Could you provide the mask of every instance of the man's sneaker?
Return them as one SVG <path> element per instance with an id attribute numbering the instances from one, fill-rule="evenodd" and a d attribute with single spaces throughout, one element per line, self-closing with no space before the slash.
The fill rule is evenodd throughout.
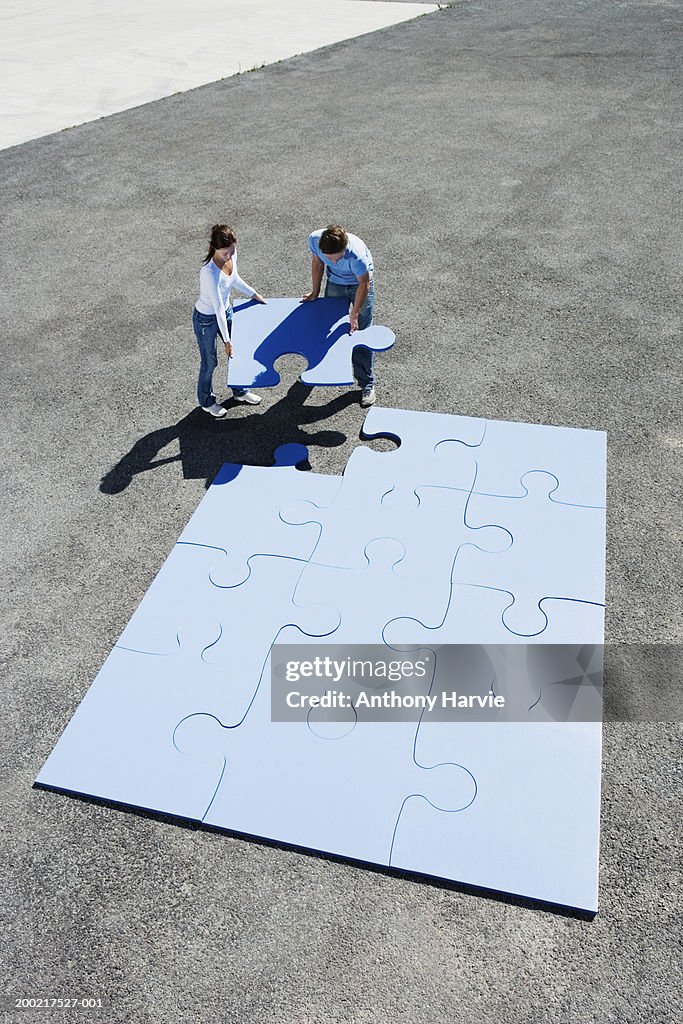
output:
<path id="1" fill-rule="evenodd" d="M 254 405 L 260 404 L 262 398 L 253 392 L 248 391 L 242 394 L 235 394 L 233 391 L 233 397 L 236 401 Z"/>
<path id="2" fill-rule="evenodd" d="M 363 407 L 368 407 L 373 405 L 376 400 L 376 395 L 374 385 L 367 385 L 362 388 L 361 392 L 360 405 Z"/>
<path id="3" fill-rule="evenodd" d="M 221 405 L 214 403 L 213 405 L 207 406 L 202 407 L 205 412 L 208 413 L 215 418 L 224 418 L 227 414 L 227 410 Z"/>

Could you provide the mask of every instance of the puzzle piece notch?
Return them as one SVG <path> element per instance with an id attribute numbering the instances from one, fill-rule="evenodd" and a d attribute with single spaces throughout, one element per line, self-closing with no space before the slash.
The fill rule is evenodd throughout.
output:
<path id="1" fill-rule="evenodd" d="M 134 636 L 143 636 L 150 630 L 162 639 L 163 664 L 147 670 L 162 672 L 184 672 L 194 685 L 187 687 L 187 701 L 202 699 L 204 708 L 214 708 L 226 722 L 240 722 L 247 712 L 259 686 L 271 646 L 278 636 L 287 636 L 291 642 L 302 642 L 304 638 L 330 635 L 338 628 L 341 618 L 338 610 L 315 599 L 296 605 L 293 596 L 306 561 L 266 555 L 252 557 L 248 563 L 249 577 L 234 587 L 217 588 L 210 577 L 226 556 L 212 548 L 179 543 L 165 564 L 163 578 L 149 591 L 131 621 L 136 629 L 124 631 L 122 647 L 131 648 Z M 207 673 L 213 673 L 223 683 L 215 688 L 205 688 Z"/>
<path id="2" fill-rule="evenodd" d="M 477 798 L 477 783 L 473 773 L 463 766 L 450 761 L 430 766 L 416 765 L 420 771 L 420 778 L 415 780 L 428 792 L 414 792 L 407 795 L 402 802 L 393 831 L 387 864 L 395 867 L 394 854 L 397 836 L 402 828 L 404 849 L 402 856 L 415 855 L 419 861 L 421 848 L 429 845 L 434 824 L 438 817 L 434 812 L 447 815 L 460 813 L 469 809 Z M 406 812 L 416 803 L 426 805 L 432 813 L 425 816 L 423 827 L 418 830 L 407 830 L 404 825 Z M 435 773 L 426 777 L 426 772 Z"/>
<path id="3" fill-rule="evenodd" d="M 226 686 L 226 678 L 197 659 L 191 693 L 187 687 L 187 662 L 181 653 L 169 658 L 152 657 L 115 647 L 86 694 L 40 772 L 36 781 L 40 785 L 199 821 L 215 789 L 219 762 L 210 755 L 189 764 L 173 747 L 172 734 L 179 717 L 197 700 L 204 706 L 220 705 L 220 697 Z"/>
<path id="4" fill-rule="evenodd" d="M 375 405 L 367 412 L 361 435 L 363 439 L 386 437 L 396 441 L 399 445 L 399 451 L 388 453 L 374 453 L 380 458 L 400 459 L 406 472 L 411 468 L 418 469 L 435 449 L 445 441 L 471 448 L 479 448 L 484 441 L 487 421 L 480 418 L 441 413 L 428 413 L 410 410 L 393 409 Z"/>
<path id="5" fill-rule="evenodd" d="M 233 327 L 233 354 L 229 375 L 231 385 L 239 387 L 273 387 L 280 383 L 280 377 L 274 366 L 277 359 L 286 354 L 297 354 L 307 359 L 308 368 L 301 376 L 302 382 L 312 386 L 345 386 L 353 383 L 352 354 L 354 348 L 360 346 L 376 351 L 384 351 L 392 347 L 395 341 L 393 332 L 388 327 L 373 325 L 362 331 L 349 332 L 349 304 L 345 299 L 322 298 L 307 302 L 292 298 L 272 298 L 264 305 L 250 301 L 236 306 Z"/>
<path id="6" fill-rule="evenodd" d="M 516 645 L 526 658 L 551 645 L 565 647 L 586 645 L 599 653 L 604 631 L 602 606 L 560 599 L 545 599 L 541 604 L 546 624 L 541 641 L 530 646 L 525 643 L 527 638 L 511 634 L 504 625 L 504 614 L 513 602 L 512 596 L 505 591 L 453 583 L 447 608 L 441 619 L 431 624 L 400 617 L 387 623 L 384 633 L 385 642 L 395 650 L 410 649 L 417 643 L 435 651 L 435 672 L 434 691 L 457 689 L 458 694 L 485 696 L 488 691 L 505 698 L 504 709 L 457 709 L 457 722 L 477 721 L 551 721 L 561 719 L 572 706 L 575 720 L 594 721 L 600 718 L 599 680 L 596 676 L 591 686 L 583 679 L 548 680 L 544 690 L 538 672 L 528 671 L 525 663 L 514 671 L 510 663 Z M 434 716 L 425 712 L 422 722 L 426 727 L 435 720 L 440 726 L 444 717 L 437 712 Z M 467 649 L 473 645 L 475 659 L 468 668 Z M 447 752 L 440 748 L 435 756 L 443 758 Z M 404 643 L 410 636 L 412 644 Z"/>
<path id="7" fill-rule="evenodd" d="M 437 536 L 445 536 L 450 534 L 458 527 L 460 541 L 451 561 L 451 576 L 461 548 L 472 548 L 490 555 L 502 554 L 512 546 L 513 536 L 508 528 L 494 521 L 475 523 L 469 513 L 470 502 L 475 491 L 478 469 L 478 463 L 474 464 L 474 475 L 469 489 L 429 485 L 417 489 L 415 493 L 420 511 L 420 517 L 425 529 L 429 529 Z"/>
<path id="8" fill-rule="evenodd" d="M 309 461 L 309 453 L 306 446 L 298 443 L 288 443 L 278 447 L 274 454 L 274 468 L 294 468 Z M 241 464 L 224 463 L 213 480 L 211 486 L 218 486 L 232 482 L 245 467 Z"/>
<path id="9" fill-rule="evenodd" d="M 186 651 L 194 651 L 197 655 L 217 640 L 221 633 L 221 626 L 206 599 L 209 594 L 202 596 L 211 563 L 226 554 L 225 550 L 202 545 L 193 546 L 176 543 L 116 643 L 115 648 L 154 657 L 185 656 Z M 183 625 L 183 610 L 196 604 L 203 609 L 202 618 Z"/>
<path id="10" fill-rule="evenodd" d="M 425 800 L 434 810 L 446 813 L 453 813 L 465 810 L 475 801 L 477 788 L 475 776 L 466 768 L 454 762 L 425 765 L 415 762 L 418 773 L 413 775 L 417 783 L 417 789 L 405 799 L 419 798 Z"/>
<path id="11" fill-rule="evenodd" d="M 295 628 L 308 637 L 320 638 L 335 633 L 341 622 L 341 615 L 337 608 L 314 601 L 302 603 L 295 600 L 297 585 L 308 564 L 305 560 L 256 553 L 248 559 L 248 576 L 239 583 L 224 586 L 214 581 L 220 574 L 220 568 L 210 567 L 208 576 L 210 584 L 218 590 L 232 592 L 224 595 L 229 608 L 234 608 L 234 602 L 248 601 L 247 593 L 254 595 L 250 605 L 250 614 L 264 616 L 270 611 L 273 623 L 280 622 L 280 629 Z M 240 637 L 234 635 L 234 629 L 230 643 L 240 643 Z M 289 596 L 289 604 L 282 599 Z M 283 618 L 292 620 L 283 622 Z M 224 607 L 219 603 L 218 608 Z"/>
<path id="12" fill-rule="evenodd" d="M 600 636 L 604 635 L 604 613 L 605 607 L 603 603 L 575 598 L 545 597 L 538 601 L 536 607 L 538 611 L 533 624 L 533 630 L 528 632 L 520 632 L 519 623 L 515 617 L 528 613 L 528 603 L 522 606 L 510 591 L 501 591 L 509 596 L 509 600 L 502 614 L 502 622 L 510 635 L 509 639 L 518 638 L 520 642 L 535 640 L 542 636 L 542 643 L 562 643 L 574 641 L 564 639 L 566 635 L 576 636 L 577 623 L 571 614 L 558 614 L 557 609 L 563 606 L 571 607 L 576 611 L 581 608 L 581 618 L 589 620 L 591 624 L 588 628 L 588 636 L 595 636 L 596 623 L 600 623 Z M 562 622 L 566 622 L 567 635 L 563 629 Z M 550 607 L 555 610 L 549 613 Z"/>
<path id="13" fill-rule="evenodd" d="M 307 716 L 307 727 L 318 738 L 328 740 L 337 740 L 342 739 L 350 733 L 358 724 L 358 714 L 354 707 L 346 709 L 328 709 L 320 707 L 309 708 Z"/>

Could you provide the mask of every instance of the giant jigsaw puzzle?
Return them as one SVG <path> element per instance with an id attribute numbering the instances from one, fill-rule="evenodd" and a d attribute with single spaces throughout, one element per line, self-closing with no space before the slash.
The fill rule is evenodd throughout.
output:
<path id="1" fill-rule="evenodd" d="M 385 644 L 394 649 L 410 646 L 435 654 L 425 693 L 449 670 L 437 651 L 441 644 L 603 643 L 606 436 L 598 432 L 372 408 L 365 421 L 363 437 L 393 436 L 401 445 L 388 454 L 357 446 L 341 478 L 296 470 L 307 453 L 301 445 L 282 446 L 272 468 L 224 465 L 42 768 L 37 784 L 187 818 L 231 831 L 592 911 L 597 909 L 601 729 L 598 721 L 556 722 L 544 710 L 543 694 L 500 676 L 494 685 L 509 692 L 512 719 L 489 724 L 475 721 L 357 722 L 353 718 L 333 729 L 313 720 L 272 722 L 267 662 L 274 643 Z"/>

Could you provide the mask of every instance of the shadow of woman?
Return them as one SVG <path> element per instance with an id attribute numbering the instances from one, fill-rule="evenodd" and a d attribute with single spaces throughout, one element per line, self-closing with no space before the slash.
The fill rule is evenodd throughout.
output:
<path id="1" fill-rule="evenodd" d="M 176 423 L 153 431 L 136 441 L 132 448 L 101 478 L 100 491 L 111 496 L 125 491 L 136 475 L 176 462 L 181 462 L 184 480 L 204 478 L 207 488 L 225 462 L 250 465 L 273 465 L 275 449 L 286 443 L 298 443 L 309 447 L 335 447 L 346 443 L 347 435 L 341 431 L 321 430 L 312 433 L 303 429 L 305 425 L 315 423 L 330 417 L 357 401 L 357 395 L 348 390 L 322 406 L 304 407 L 312 388 L 297 380 L 282 398 L 264 412 L 215 421 L 197 408 Z M 158 455 L 176 439 L 180 449 L 178 454 L 165 457 Z"/>

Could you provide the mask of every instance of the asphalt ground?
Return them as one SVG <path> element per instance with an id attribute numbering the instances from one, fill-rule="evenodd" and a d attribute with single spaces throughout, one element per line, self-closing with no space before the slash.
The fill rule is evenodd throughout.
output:
<path id="1" fill-rule="evenodd" d="M 395 350 L 378 358 L 380 402 L 388 406 L 605 429 L 609 432 L 608 640 L 624 646 L 680 643 L 681 577 L 677 473 L 681 449 L 677 322 L 681 263 L 676 180 L 680 7 L 671 3 L 512 2 L 464 3 L 400 26 L 1 152 L 4 334 L 2 499 L 4 609 L 2 923 L 3 992 L 12 997 L 103 997 L 110 1007 L 99 1014 L 68 1010 L 72 1018 L 127 1022 L 515 1022 L 674 1022 L 682 1017 L 678 931 L 680 792 L 679 726 L 655 721 L 605 725 L 600 913 L 595 920 L 251 842 L 30 788 L 36 774 L 222 461 L 270 464 L 277 444 L 303 440 L 315 471 L 339 473 L 357 441 L 363 415 L 352 390 L 309 390 L 296 383 L 302 360 L 282 360 L 283 383 L 256 409 L 230 406 L 228 421 L 216 424 L 194 408 L 197 355 L 189 319 L 208 225 L 226 219 L 239 229 L 241 274 L 265 295 L 298 295 L 308 287 L 307 232 L 338 220 L 368 241 L 376 261 L 377 320 L 396 330 Z M 68 1011 L 8 1011 L 5 1020 L 65 1020 Z M 629 683 L 649 695 L 658 681 L 645 669 Z"/>

